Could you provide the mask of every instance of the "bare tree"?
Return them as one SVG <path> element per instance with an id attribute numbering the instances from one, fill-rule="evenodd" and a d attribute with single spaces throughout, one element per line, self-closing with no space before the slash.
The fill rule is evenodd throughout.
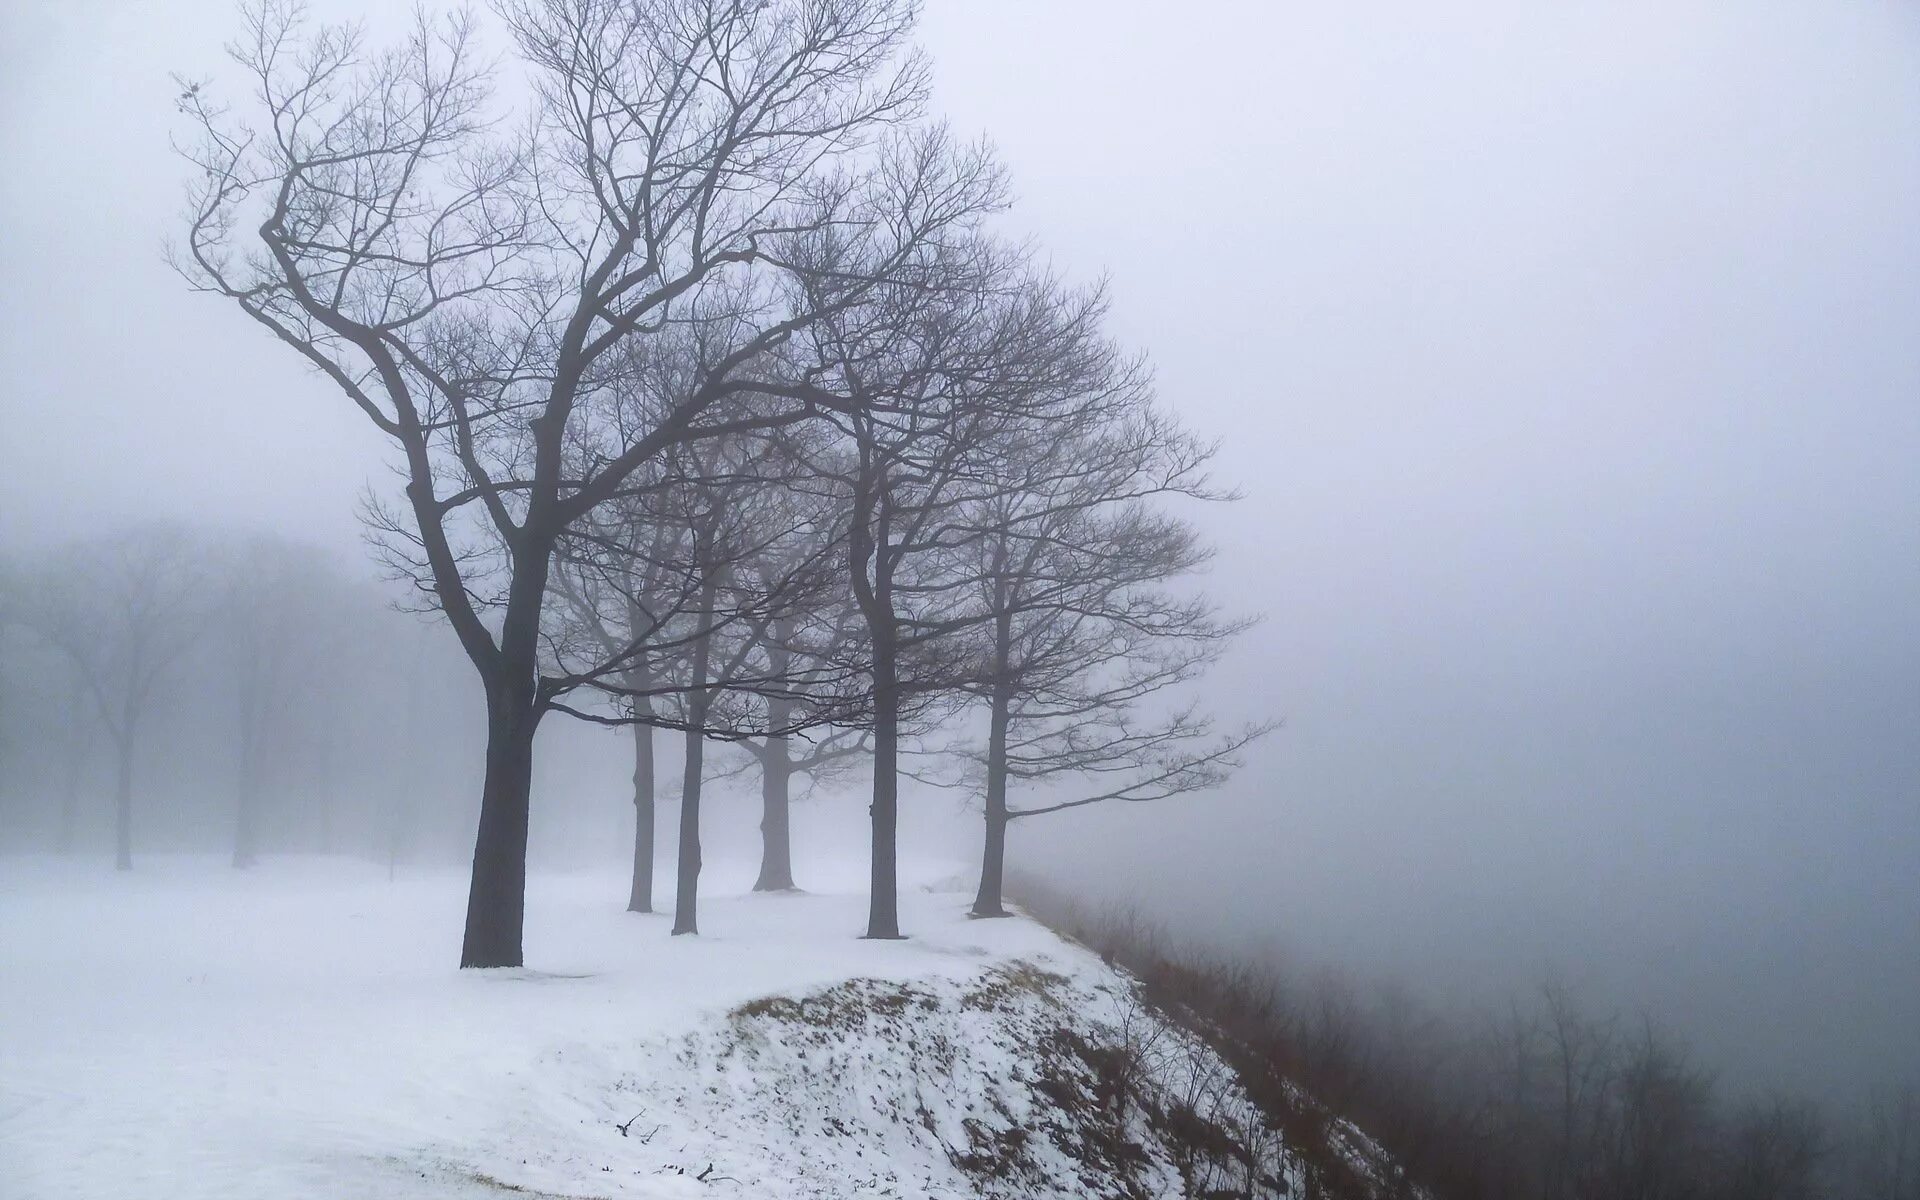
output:
<path id="1" fill-rule="evenodd" d="M 761 780 L 761 859 L 752 890 L 765 892 L 798 890 L 794 879 L 791 837 L 791 811 L 794 779 L 804 777 L 810 789 L 826 780 L 839 778 L 869 752 L 870 732 L 858 724 L 842 724 L 814 734 L 776 733 L 739 742 L 758 769 Z M 795 622 L 785 621 L 774 625 L 768 652 L 771 671 L 790 671 L 793 658 L 816 652 L 804 644 Z M 790 728 L 794 723 L 791 700 L 776 696 L 769 698 L 768 724 L 773 729 Z"/>
<path id="2" fill-rule="evenodd" d="M 814 512 L 794 505 L 785 476 L 796 465 L 778 453 L 779 442 L 762 440 L 755 443 L 714 443 L 701 468 L 703 482 L 682 491 L 700 511 L 690 514 L 695 572 L 700 580 L 698 607 L 686 616 L 694 627 L 681 715 L 684 743 L 674 934 L 697 933 L 698 878 L 701 866 L 700 817 L 706 740 L 715 737 L 738 740 L 756 731 L 772 742 L 847 711 L 837 689 L 820 690 L 828 674 L 781 638 L 799 627 L 805 613 L 818 606 L 834 577 L 825 570 L 839 541 Z"/>
<path id="3" fill-rule="evenodd" d="M 76 844 L 85 780 L 98 730 L 96 705 L 84 678 L 58 649 L 37 634 L 28 619 L 35 608 L 34 592 L 45 585 L 40 580 L 29 584 L 27 565 L 10 557 L 0 561 L 0 678 L 9 685 L 0 695 L 0 762 L 13 769 L 26 760 L 27 740 L 17 728 L 11 710 L 19 700 L 22 711 L 46 708 L 46 697 L 57 696 L 51 708 L 58 724 L 56 777 L 58 808 L 54 816 L 53 848 L 61 855 L 72 853 Z M 37 688 L 38 696 L 28 696 L 17 690 L 24 681 L 45 679 L 49 673 L 56 676 Z M 10 631 L 17 629 L 26 637 L 20 653 L 8 644 Z"/>
<path id="4" fill-rule="evenodd" d="M 791 808 L 795 778 L 805 778 L 809 788 L 843 774 L 867 752 L 870 741 L 870 697 L 846 685 L 861 677 L 868 659 L 861 616 L 845 583 L 844 572 L 830 571 L 829 564 L 844 554 L 846 499 L 829 479 L 808 477 L 805 464 L 830 450 L 815 444 L 805 454 L 794 451 L 796 438 L 818 443 L 818 429 L 783 433 L 779 452 L 791 471 L 782 488 L 770 498 L 781 524 L 798 532 L 795 537 L 763 543 L 746 567 L 766 586 L 805 571 L 807 585 L 769 621 L 755 643 L 746 647 L 756 673 L 772 683 L 756 692 L 766 735 L 739 739 L 747 764 L 757 768 L 761 787 L 761 856 L 754 891 L 795 891 L 791 837 Z"/>
<path id="5" fill-rule="evenodd" d="M 1677 1200 L 1698 1194 L 1712 1175 L 1712 1081 L 1689 1061 L 1684 1048 L 1671 1042 L 1644 1020 L 1637 1036 L 1622 1043 L 1611 1078 L 1596 1174 L 1590 1186 L 1604 1194 L 1647 1200 Z"/>
<path id="6" fill-rule="evenodd" d="M 18 618 L 65 654 L 91 698 L 115 752 L 115 856 L 118 869 L 131 870 L 135 764 L 142 724 L 164 675 L 204 632 L 209 609 L 207 565 L 202 551 L 182 530 L 167 526 L 141 526 L 98 540 L 69 545 L 57 553 L 41 575 L 27 583 Z"/>
<path id="7" fill-rule="evenodd" d="M 962 637 L 980 626 L 979 614 L 966 606 L 960 581 L 945 569 L 965 531 L 964 512 L 1003 486 L 992 472 L 981 470 L 991 435 L 1005 421 L 1017 388 L 996 374 L 1001 367 L 1035 361 L 1019 351 L 1041 312 L 1018 302 L 1016 279 L 1023 265 L 986 242 L 954 246 L 946 256 L 944 289 L 886 288 L 858 312 L 811 329 L 819 369 L 855 398 L 841 425 L 851 450 L 835 464 L 820 463 L 823 475 L 838 471 L 853 507 L 847 549 L 850 582 L 869 648 L 873 713 L 873 776 L 869 938 L 899 938 L 896 849 L 902 718 L 918 701 L 948 690 L 968 655 Z"/>
<path id="8" fill-rule="evenodd" d="M 1819 1112 L 1811 1102 L 1778 1096 L 1748 1105 L 1736 1114 L 1726 1134 L 1725 1161 L 1719 1165 L 1714 1193 L 1726 1200 L 1811 1200 L 1826 1194 L 1821 1186 L 1820 1170 L 1830 1151 Z"/>
<path id="9" fill-rule="evenodd" d="M 786 450 L 792 439 L 808 437 L 802 426 L 774 438 L 723 438 L 675 449 L 583 519 L 563 538 L 553 580 L 564 603 L 547 638 L 554 677 L 608 696 L 614 709 L 579 713 L 570 701 L 559 706 L 589 719 L 630 724 L 635 748 L 634 797 L 636 815 L 630 911 L 651 911 L 654 829 L 654 728 L 673 728 L 691 736 L 738 740 L 757 756 L 826 720 L 854 720 L 862 706 L 847 695 L 844 622 L 824 619 L 848 608 L 831 591 L 826 565 L 843 527 L 828 496 L 803 475 L 804 463 Z M 682 830 L 697 843 L 693 806 L 684 803 L 689 780 L 683 779 Z M 685 381 L 656 373 L 655 384 L 670 390 Z M 685 703 L 695 692 L 706 696 L 702 713 Z M 627 396 L 625 407 L 645 406 L 645 397 Z M 832 760 L 823 748 L 810 766 Z M 823 627 L 842 633 L 822 642 Z M 716 720 L 715 695 L 724 700 Z"/>
<path id="10" fill-rule="evenodd" d="M 631 480 L 621 495 L 590 512 L 563 540 L 551 580 L 564 605 L 549 636 L 555 660 L 615 665 L 625 698 L 620 703 L 633 749 L 632 798 L 635 817 L 627 911 L 653 913 L 657 791 L 654 736 L 656 680 L 670 672 L 677 646 L 668 645 L 670 620 L 693 602 L 697 583 L 676 560 L 676 551 L 688 534 L 685 524 L 659 508 L 664 482 L 646 488 Z M 576 651 L 570 643 L 585 638 L 591 644 Z"/>
<path id="11" fill-rule="evenodd" d="M 701 801 L 705 780 L 707 740 L 783 739 L 826 720 L 845 720 L 860 705 L 848 703 L 843 685 L 848 672 L 806 652 L 797 637 L 829 606 L 823 596 L 838 577 L 826 570 L 837 545 L 836 523 L 816 504 L 797 504 L 800 462 L 784 455 L 780 438 L 725 437 L 676 448 L 643 483 L 629 487 L 567 536 L 555 576 L 570 615 L 547 637 L 556 677 L 613 700 L 612 712 L 557 701 L 555 707 L 587 720 L 680 730 L 684 747 L 674 933 L 696 933 Z M 651 805 L 637 824 L 635 874 L 651 867 Z M 651 775 L 651 735 L 637 762 Z"/>
<path id="12" fill-rule="evenodd" d="M 1273 727 L 1262 723 L 1222 734 L 1193 704 L 1162 714 L 1143 711 L 1154 696 L 1197 678 L 1248 623 L 1223 620 L 1205 598 L 1176 596 L 1167 583 L 1202 567 L 1211 555 L 1189 523 L 1154 506 L 1163 497 L 1218 498 L 1204 471 L 1212 452 L 1153 409 L 1138 366 L 1097 343 L 1079 362 L 1083 375 L 1067 397 L 1010 438 L 1003 460 L 1015 467 L 1007 489 L 987 498 L 973 514 L 979 534 L 971 543 L 979 604 L 988 620 L 983 661 L 969 686 L 988 701 L 986 743 L 964 750 L 984 775 L 985 843 L 974 917 L 1006 916 L 1002 899 L 1006 830 L 1012 820 L 1106 802 L 1146 802 L 1217 786 L 1237 764 L 1242 749 Z M 1010 783 L 1032 789 L 1091 779 L 1095 785 L 1063 798 L 1056 792 L 1010 804 Z M 1089 322 L 1102 310 L 1097 295 L 1088 301 Z"/>
<path id="13" fill-rule="evenodd" d="M 375 510 L 392 559 L 441 609 L 481 679 L 490 715 L 487 758 L 461 965 L 519 966 L 533 734 L 561 687 L 540 676 L 539 647 L 553 551 L 563 533 L 669 448 L 717 435 L 795 422 L 841 397 L 761 368 L 775 351 L 822 316 L 818 296 L 842 307 L 923 257 L 923 248 L 980 211 L 979 192 L 955 188 L 906 208 L 871 166 L 878 135 L 918 116 L 925 93 L 925 62 L 905 47 L 917 6 L 909 0 L 777 0 L 751 5 L 672 0 L 509 0 L 501 10 L 533 95 L 525 121 L 506 121 L 492 99 L 485 57 L 466 18 L 420 19 L 400 46 L 369 54 L 354 27 L 304 28 L 292 4 L 258 0 L 233 55 L 256 95 L 245 118 L 186 83 L 180 102 L 197 132 L 186 152 L 195 169 L 181 267 L 196 286 L 231 300 L 340 388 L 396 446 L 405 480 L 403 506 Z M 692 321 L 701 331 L 694 381 L 654 423 L 587 461 L 568 461 L 634 344 Z M 820 241 L 858 245 L 864 275 L 839 277 L 827 291 L 790 285 Z M 784 401 L 737 416 L 729 402 L 752 394 Z"/>
<path id="14" fill-rule="evenodd" d="M 1913 1200 L 1920 1197 L 1920 1085 L 1875 1088 L 1866 1099 L 1852 1151 L 1853 1164 L 1851 1184 L 1860 1200 Z"/>

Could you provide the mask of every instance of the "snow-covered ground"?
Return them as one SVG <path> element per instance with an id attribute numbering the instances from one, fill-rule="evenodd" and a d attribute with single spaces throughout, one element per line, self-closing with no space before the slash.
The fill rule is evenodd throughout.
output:
<path id="1" fill-rule="evenodd" d="M 7 1197 L 224 1197 L 673 1196 L 973 1195 L 978 1189 L 951 1161 L 985 1125 L 1028 1123 L 1021 1096 L 993 1090 L 1023 1070 L 1015 1041 L 1113 1019 L 1125 986 L 1092 956 L 1027 920 L 967 921 L 963 893 L 916 886 L 902 896 L 903 942 L 858 941 L 866 904 L 861 894 L 714 895 L 703 899 L 700 937 L 669 938 L 667 920 L 621 912 L 624 882 L 615 874 L 537 875 L 530 884 L 524 971 L 455 971 L 465 878 L 455 871 L 387 879 L 383 870 L 344 861 L 278 860 L 238 873 L 213 860 L 151 858 L 124 876 L 90 863 L 0 859 L 0 1195 Z M 847 980 L 885 980 L 888 998 L 849 1017 L 843 1002 L 867 986 Z M 812 995 L 803 1005 L 754 1006 L 749 1001 Z M 1052 981 L 1027 996 L 1023 971 Z"/>

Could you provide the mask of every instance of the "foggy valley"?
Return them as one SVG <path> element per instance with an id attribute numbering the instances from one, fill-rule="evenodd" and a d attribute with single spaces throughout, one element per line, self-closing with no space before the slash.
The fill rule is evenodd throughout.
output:
<path id="1" fill-rule="evenodd" d="M 524 0 L 414 11 L 350 0 L 79 0 L 0 13 L 0 360 L 0 1196 L 1128 1196 L 1920 1199 L 1920 12 L 1908 0 L 1342 6 L 903 0 Z"/>

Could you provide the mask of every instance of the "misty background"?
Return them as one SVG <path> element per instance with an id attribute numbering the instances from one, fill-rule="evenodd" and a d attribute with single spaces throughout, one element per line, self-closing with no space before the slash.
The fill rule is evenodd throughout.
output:
<path id="1" fill-rule="evenodd" d="M 1111 277 L 1116 334 L 1151 351 L 1166 404 L 1223 444 L 1217 471 L 1246 497 L 1204 516 L 1220 550 L 1209 588 L 1230 607 L 1266 615 L 1208 681 L 1222 717 L 1286 720 L 1219 794 L 1022 824 L 1010 846 L 1015 867 L 1113 898 L 1218 942 L 1392 979 L 1441 1001 L 1484 1003 L 1557 974 L 1598 1003 L 1646 1010 L 1684 1034 L 1729 1081 L 1837 1096 L 1920 1071 L 1920 207 L 1920 9 L 1909 3 L 1727 2 L 1321 6 L 932 2 L 921 36 L 937 62 L 935 104 L 961 132 L 990 130 L 1020 193 L 1015 219 L 1074 277 Z M 222 304 L 189 294 L 161 258 L 181 204 L 170 74 L 217 71 L 226 3 L 12 5 L 0 21 L 0 343 L 0 538 L 11 555 L 141 517 L 225 530 L 269 529 L 324 547 L 345 576 L 372 581 L 354 512 L 361 491 L 393 483 L 365 418 Z M 621 735 L 551 722 L 543 733 L 534 854 L 551 866 L 622 857 L 629 817 Z M 143 828 L 180 847 L 224 805 L 189 705 L 155 736 Z M 443 732 L 447 763 L 414 849 L 456 861 L 470 846 L 478 715 Z M 469 701 L 472 684 L 445 630 L 384 610 L 381 596 L 364 618 L 405 649 L 366 666 L 389 692 L 405 655 Z M 964 861 L 976 837 L 957 796 L 913 797 L 914 843 Z M 795 815 L 801 840 L 861 824 L 856 799 L 822 794 Z M 8 738 L 8 813 L 44 773 L 32 739 Z M 331 770 L 337 788 L 414 763 L 365 755 Z M 318 846 L 312 808 L 283 811 L 282 848 Z M 747 842 L 751 808 L 743 796 L 715 816 Z M 714 872 L 733 870 L 718 830 Z"/>

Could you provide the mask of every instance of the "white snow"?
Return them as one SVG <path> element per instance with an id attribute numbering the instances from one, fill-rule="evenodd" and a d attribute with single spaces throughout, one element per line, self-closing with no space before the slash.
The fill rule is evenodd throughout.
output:
<path id="1" fill-rule="evenodd" d="M 381 869 L 334 860 L 271 860 L 245 873 L 211 860 L 150 858 L 131 874 L 46 859 L 0 860 L 0 1197 L 431 1197 L 536 1194 L 619 1197 L 977 1194 L 940 1149 L 958 1144 L 968 1118 L 1020 1119 L 1019 1097 L 993 1089 L 1020 1071 L 1018 1039 L 1053 1024 L 1108 1021 L 1125 986 L 1094 957 L 1027 920 L 967 921 L 964 893 L 915 889 L 902 895 L 903 942 L 858 941 L 866 900 L 860 893 L 705 896 L 699 937 L 669 938 L 666 918 L 621 912 L 625 883 L 617 874 L 535 875 L 529 888 L 525 971 L 456 971 L 465 877 L 453 871 L 388 880 Z M 805 995 L 856 978 L 904 984 L 926 1011 L 912 1033 L 952 1050 L 952 1070 L 919 1077 L 928 1054 L 884 1060 L 899 1024 L 874 1023 L 841 1037 L 728 1014 L 756 997 Z M 965 1001 L 984 979 L 1024 962 L 1072 981 L 1013 1023 L 976 1012 Z M 921 1098 L 900 1124 L 900 1094 Z M 821 1129 L 839 1120 L 856 1136 Z"/>

